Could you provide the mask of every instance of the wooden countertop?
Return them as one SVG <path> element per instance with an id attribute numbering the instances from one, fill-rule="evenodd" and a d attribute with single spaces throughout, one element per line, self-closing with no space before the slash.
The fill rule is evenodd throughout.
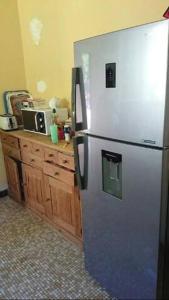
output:
<path id="1" fill-rule="evenodd" d="M 47 147 L 73 156 L 74 154 L 72 142 L 69 144 L 68 144 L 63 140 L 59 140 L 59 143 L 57 144 L 53 144 L 50 136 L 40 135 L 42 134 L 28 132 L 23 130 L 5 131 L 0 129 L 0 136 L 2 132 L 2 134 L 6 134 L 17 138 L 20 139 L 25 139 L 30 141 L 31 142 L 36 142 L 36 143 Z"/>

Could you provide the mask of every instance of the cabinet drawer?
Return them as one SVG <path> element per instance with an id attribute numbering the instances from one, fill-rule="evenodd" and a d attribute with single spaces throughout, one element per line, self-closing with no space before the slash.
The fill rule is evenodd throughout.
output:
<path id="1" fill-rule="evenodd" d="M 73 170 L 75 169 L 74 162 L 74 157 L 66 155 L 62 153 L 58 153 L 58 164 L 65 167 L 70 169 Z"/>
<path id="2" fill-rule="evenodd" d="M 39 167 L 37 168 L 42 169 L 43 165 L 42 167 L 42 159 L 30 153 L 31 154 L 24 152 L 22 152 L 22 158 L 23 162 L 30 165 L 34 167 Z"/>
<path id="3" fill-rule="evenodd" d="M 44 152 L 43 147 L 37 144 L 33 143 L 32 142 L 32 147 L 31 151 L 32 149 L 32 154 L 39 157 L 39 158 L 43 159 L 44 157 Z"/>
<path id="4" fill-rule="evenodd" d="M 21 151 L 27 153 L 27 154 L 31 153 L 32 149 L 32 143 L 26 140 L 22 139 L 21 138 L 20 143 Z"/>
<path id="5" fill-rule="evenodd" d="M 5 143 L 9 145 L 14 148 L 19 149 L 19 143 L 17 138 L 10 136 L 9 136 L 6 134 L 1 134 L 1 137 L 2 143 Z"/>
<path id="6" fill-rule="evenodd" d="M 12 157 L 18 160 L 21 160 L 20 150 L 12 147 L 4 143 L 2 143 L 2 146 L 4 155 L 8 155 L 6 156 Z"/>
<path id="7" fill-rule="evenodd" d="M 44 153 L 44 159 L 45 161 L 50 163 L 57 164 L 58 162 L 58 152 L 56 150 L 48 149 L 50 148 L 45 148 Z"/>
<path id="8" fill-rule="evenodd" d="M 64 170 L 64 169 L 46 162 L 44 162 L 43 167 L 43 169 L 44 173 L 50 176 L 60 180 L 72 186 L 74 186 L 74 173 L 70 171 Z"/>

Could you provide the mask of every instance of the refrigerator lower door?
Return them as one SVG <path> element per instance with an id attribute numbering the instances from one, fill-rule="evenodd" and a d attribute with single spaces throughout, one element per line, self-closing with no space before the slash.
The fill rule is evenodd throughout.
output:
<path id="1" fill-rule="evenodd" d="M 82 202 L 84 240 L 85 263 L 88 271 L 101 285 L 107 289 L 112 296 L 121 299 L 156 299 L 158 263 L 159 233 L 162 166 L 162 160 L 163 152 L 159 150 L 147 148 L 105 140 L 88 136 L 88 182 L 86 190 L 81 190 Z"/>

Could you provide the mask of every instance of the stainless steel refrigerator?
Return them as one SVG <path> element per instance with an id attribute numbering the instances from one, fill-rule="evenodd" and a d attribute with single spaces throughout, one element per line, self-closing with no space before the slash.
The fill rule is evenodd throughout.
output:
<path id="1" fill-rule="evenodd" d="M 90 274 L 114 297 L 121 299 L 169 299 L 169 212 L 168 208 L 169 158 L 169 81 L 168 73 L 169 35 L 169 21 L 166 20 L 114 32 L 79 41 L 74 43 L 75 65 L 72 72 L 72 110 L 73 126 L 76 132 L 74 143 L 77 181 L 81 190 L 85 265 Z"/>

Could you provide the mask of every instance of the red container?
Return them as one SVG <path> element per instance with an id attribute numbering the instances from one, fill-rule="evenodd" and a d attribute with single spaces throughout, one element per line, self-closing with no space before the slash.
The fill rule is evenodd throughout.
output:
<path id="1" fill-rule="evenodd" d="M 64 132 L 63 127 L 58 126 L 58 137 L 61 141 L 62 140 L 64 139 Z"/>

